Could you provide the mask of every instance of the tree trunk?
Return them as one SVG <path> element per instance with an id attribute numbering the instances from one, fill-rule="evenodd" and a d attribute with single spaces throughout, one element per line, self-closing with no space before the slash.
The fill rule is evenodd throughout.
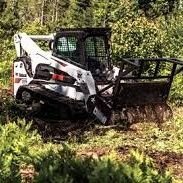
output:
<path id="1" fill-rule="evenodd" d="M 53 9 L 52 13 L 53 11 L 52 16 L 52 22 L 55 22 L 57 19 L 57 0 L 54 0 L 53 5 Z"/>
<path id="2" fill-rule="evenodd" d="M 41 25 L 42 27 L 44 24 L 44 12 L 45 4 L 45 0 L 42 0 L 41 14 L 41 19 L 40 17 Z"/>
<path id="3" fill-rule="evenodd" d="M 58 18 L 58 4 L 57 0 L 55 0 L 56 9 L 55 10 L 55 22 L 57 22 Z"/>

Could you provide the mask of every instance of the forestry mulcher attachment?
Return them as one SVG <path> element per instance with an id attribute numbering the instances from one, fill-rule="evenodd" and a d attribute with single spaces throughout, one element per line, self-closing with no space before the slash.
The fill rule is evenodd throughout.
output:
<path id="1" fill-rule="evenodd" d="M 130 58 L 122 58 L 119 60 L 114 60 L 112 65 L 110 39 L 111 33 L 109 29 L 103 28 L 83 28 L 81 29 L 61 29 L 54 34 L 48 35 L 30 36 L 25 33 L 19 33 L 14 36 L 14 40 L 17 57 L 13 65 L 13 93 L 15 98 L 25 106 L 26 110 L 35 111 L 43 107 L 51 108 L 60 113 L 63 118 L 67 116 L 71 118 L 78 114 L 88 113 L 99 119 L 102 123 L 107 124 L 116 121 L 126 120 L 132 122 L 138 120 L 164 120 L 170 117 L 172 111 L 166 103 L 174 76 L 183 70 L 183 62 L 173 58 L 134 59 Z M 48 41 L 49 50 L 42 41 Z M 45 50 L 40 48 L 40 43 Z M 41 41 L 38 43 L 35 41 Z"/>

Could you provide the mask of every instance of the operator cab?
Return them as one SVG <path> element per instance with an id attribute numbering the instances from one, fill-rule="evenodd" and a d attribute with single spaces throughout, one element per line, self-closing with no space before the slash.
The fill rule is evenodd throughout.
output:
<path id="1" fill-rule="evenodd" d="M 111 33 L 110 29 L 104 28 L 82 28 L 80 29 L 60 29 L 57 33 L 55 37 L 53 51 L 53 55 L 59 58 L 64 59 L 80 67 L 82 67 L 92 72 L 94 78 L 100 77 L 104 76 L 107 71 L 111 69 L 110 58 L 110 46 L 109 42 L 111 34 Z"/>

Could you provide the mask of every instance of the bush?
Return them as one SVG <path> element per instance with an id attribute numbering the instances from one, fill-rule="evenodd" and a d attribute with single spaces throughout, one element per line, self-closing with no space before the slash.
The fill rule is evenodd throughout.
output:
<path id="1" fill-rule="evenodd" d="M 171 90 L 170 97 L 170 101 L 176 104 L 177 105 L 182 105 L 183 103 L 183 79 L 182 77 L 183 75 L 178 75 L 180 76 L 177 76 L 174 80 Z"/>
<path id="2" fill-rule="evenodd" d="M 63 182 L 78 182 L 105 183 L 120 182 L 124 183 L 129 182 L 127 183 L 146 182 L 167 182 L 165 183 L 171 182 L 171 178 L 168 174 L 164 172 L 160 173 L 154 168 L 151 160 L 143 155 L 137 152 L 132 152 L 131 160 L 127 163 L 123 163 L 112 162 L 109 160 L 101 160 L 103 159 L 96 160 L 89 158 L 84 158 L 82 159 L 77 157 L 68 150 L 59 152 L 56 156 L 48 156 L 43 160 L 41 168 L 39 171 L 39 175 L 36 179 L 37 182 L 48 182 L 52 183 Z"/>
<path id="3" fill-rule="evenodd" d="M 55 183 L 60 182 L 109 182 L 167 182 L 165 183 L 171 182 L 171 177 L 166 173 L 155 170 L 151 160 L 138 152 L 133 152 L 130 161 L 126 163 L 113 162 L 109 160 L 101 159 L 96 159 L 84 157 L 79 157 L 66 146 L 65 145 L 57 147 L 50 143 L 44 144 L 36 131 L 30 131 L 31 124 L 26 125 L 24 121 L 19 121 L 18 124 L 13 123 L 9 123 L 5 125 L 0 125 L 0 144 L 1 142 L 0 151 L 0 182 L 6 183 L 26 181 L 31 182 L 41 182 Z"/>
<path id="4" fill-rule="evenodd" d="M 13 61 L 15 58 L 15 54 L 13 42 L 13 39 L 7 39 L 5 40 L 1 40 L 0 51 L 0 56 L 1 54 L 0 61 L 0 87 L 5 86 L 9 86 L 11 81 L 11 70 L 13 62 Z"/>
<path id="5" fill-rule="evenodd" d="M 31 152 L 32 146 L 37 145 L 41 145 L 41 139 L 39 135 L 34 132 L 29 132 L 30 126 L 30 124 L 26 125 L 24 121 L 19 121 L 18 125 L 14 123 L 10 123 L 5 125 L 0 125 L 0 145 L 1 143 L 0 150 L 0 182 L 20 182 L 19 170 L 19 166 L 24 163 L 29 163 L 27 164 L 33 163 L 34 160 L 35 162 L 36 157 Z"/>
<path id="6" fill-rule="evenodd" d="M 164 56 L 164 47 L 163 43 L 165 34 L 162 30 L 160 33 L 160 26 L 158 22 L 155 22 L 147 20 L 148 19 L 144 17 L 140 17 L 133 20 L 128 20 L 128 22 L 119 24 L 119 22 L 113 25 L 113 43 L 114 55 L 117 57 L 136 57 L 134 58 L 141 57 L 160 57 Z"/>

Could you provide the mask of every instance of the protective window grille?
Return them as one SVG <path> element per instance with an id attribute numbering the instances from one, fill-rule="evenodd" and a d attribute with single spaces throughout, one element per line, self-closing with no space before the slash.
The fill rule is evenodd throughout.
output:
<path id="1" fill-rule="evenodd" d="M 58 39 L 57 46 L 57 53 L 61 55 L 62 56 L 69 58 L 74 61 L 77 62 L 79 62 L 79 54 L 77 50 L 78 50 L 77 45 L 77 41 L 78 41 L 76 37 L 61 37 Z"/>
<path id="2" fill-rule="evenodd" d="M 96 60 L 102 62 L 106 61 L 107 57 L 106 58 L 107 52 L 105 45 L 105 41 L 103 37 L 88 37 L 86 40 L 86 45 L 85 43 L 86 50 L 86 54 L 87 58 L 91 58 Z"/>

